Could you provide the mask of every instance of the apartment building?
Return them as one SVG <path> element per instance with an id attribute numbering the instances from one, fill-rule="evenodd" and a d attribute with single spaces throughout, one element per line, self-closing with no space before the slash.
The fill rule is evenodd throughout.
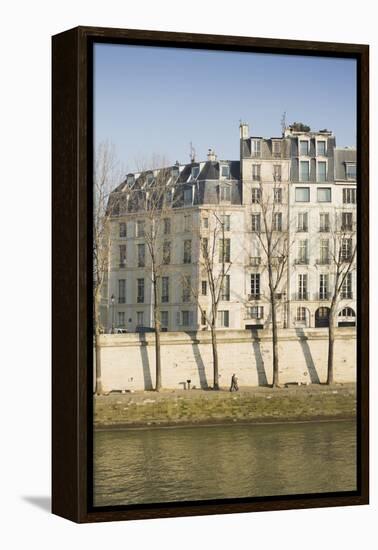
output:
<path id="1" fill-rule="evenodd" d="M 146 235 L 151 220 L 143 207 L 143 200 L 136 203 L 130 197 L 148 197 L 159 178 L 163 178 L 170 206 L 161 212 L 158 221 L 160 233 L 158 239 L 159 271 L 158 300 L 162 329 L 172 331 L 207 330 L 205 315 L 211 308 L 210 290 L 203 262 L 203 244 L 210 243 L 214 256 L 214 270 L 219 272 L 224 258 L 227 271 L 218 308 L 217 325 L 219 329 L 269 328 L 271 316 L 268 288 L 268 270 L 264 243 L 268 228 L 278 243 L 286 242 L 285 268 L 276 290 L 278 323 L 281 328 L 326 327 L 336 266 L 334 260 L 337 239 L 342 238 L 343 257 L 347 262 L 355 243 L 356 215 L 356 150 L 351 148 L 338 149 L 332 132 L 325 130 L 317 132 L 305 131 L 297 126 L 287 128 L 280 137 L 270 138 L 249 135 L 248 125 L 241 123 L 240 128 L 240 160 L 218 160 L 213 150 L 209 150 L 206 161 L 175 165 L 128 175 L 111 195 L 110 204 L 114 200 L 109 238 L 110 262 L 105 298 L 106 308 L 105 330 L 143 331 L 153 327 L 153 311 L 152 262 Z M 337 321 L 339 325 L 355 325 L 356 303 L 356 271 L 352 269 L 342 289 Z"/>

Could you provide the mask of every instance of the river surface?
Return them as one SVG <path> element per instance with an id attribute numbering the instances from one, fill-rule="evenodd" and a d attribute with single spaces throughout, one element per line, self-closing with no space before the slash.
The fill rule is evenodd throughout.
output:
<path id="1" fill-rule="evenodd" d="M 354 421 L 322 422 L 280 424 L 140 429 L 132 430 L 96 431 L 94 438 L 94 504 L 98 506 L 144 503 L 279 495 L 356 490 L 356 427 Z"/>

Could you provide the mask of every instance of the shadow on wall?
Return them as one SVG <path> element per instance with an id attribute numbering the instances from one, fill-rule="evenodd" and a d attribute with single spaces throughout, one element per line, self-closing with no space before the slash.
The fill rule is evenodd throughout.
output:
<path id="1" fill-rule="evenodd" d="M 253 351 L 255 358 L 257 374 L 258 378 L 258 386 L 269 386 L 268 382 L 265 369 L 264 362 L 261 351 L 260 339 L 258 335 L 258 331 L 255 329 L 251 330 L 253 342 L 252 340 Z"/>
<path id="2" fill-rule="evenodd" d="M 198 341 L 195 336 L 196 333 L 190 332 L 186 332 L 190 337 L 192 342 L 192 346 L 193 354 L 197 366 L 200 383 L 201 389 L 208 389 L 208 383 L 206 373 L 205 365 L 203 361 L 201 353 L 199 348 Z"/>
<path id="3" fill-rule="evenodd" d="M 296 328 L 295 330 L 300 342 L 301 347 L 304 355 L 311 382 L 311 383 L 316 384 L 320 384 L 320 380 L 317 372 L 307 340 L 307 337 L 304 332 L 303 328 Z"/>
<path id="4" fill-rule="evenodd" d="M 152 381 L 149 361 L 147 348 L 147 344 L 146 337 L 144 333 L 139 333 L 140 346 L 140 350 L 142 363 L 144 382 L 144 390 L 153 390 L 153 386 Z"/>

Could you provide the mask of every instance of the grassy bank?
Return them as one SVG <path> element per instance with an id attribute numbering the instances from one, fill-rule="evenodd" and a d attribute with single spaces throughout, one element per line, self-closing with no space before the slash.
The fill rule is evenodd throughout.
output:
<path id="1" fill-rule="evenodd" d="M 275 389 L 267 388 L 241 388 L 239 392 L 222 391 L 218 392 L 197 390 L 183 391 L 139 392 L 122 394 L 114 393 L 106 396 L 94 397 L 94 416 L 95 428 L 112 428 L 152 426 L 209 424 L 216 423 L 294 421 L 318 420 L 352 418 L 356 412 L 356 393 L 354 384 L 328 386 L 316 385 Z"/>

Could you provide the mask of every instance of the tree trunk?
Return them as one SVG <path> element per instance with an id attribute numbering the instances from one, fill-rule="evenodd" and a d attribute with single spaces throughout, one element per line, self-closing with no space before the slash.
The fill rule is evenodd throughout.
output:
<path id="1" fill-rule="evenodd" d="M 329 385 L 334 383 L 334 342 L 335 338 L 334 321 L 334 307 L 335 306 L 331 305 L 329 316 L 328 341 L 328 357 L 327 380 L 327 384 Z"/>
<path id="2" fill-rule="evenodd" d="M 160 335 L 160 320 L 159 311 L 157 303 L 157 295 L 158 291 L 157 286 L 157 280 L 154 276 L 153 286 L 154 296 L 154 314 L 155 336 L 155 358 L 156 376 L 155 391 L 159 391 L 162 387 L 161 372 L 161 358 Z"/>
<path id="3" fill-rule="evenodd" d="M 217 342 L 216 331 L 215 327 L 212 323 L 211 328 L 212 347 L 213 357 L 213 375 L 214 379 L 213 384 L 213 389 L 215 390 L 219 390 L 219 379 L 218 358 Z"/>
<path id="4" fill-rule="evenodd" d="M 273 378 L 272 387 L 279 387 L 279 369 L 278 346 L 278 339 L 276 313 L 276 306 L 275 299 L 273 295 L 271 295 L 271 306 L 272 310 L 271 314 L 272 322 L 272 333 L 273 355 Z"/>

